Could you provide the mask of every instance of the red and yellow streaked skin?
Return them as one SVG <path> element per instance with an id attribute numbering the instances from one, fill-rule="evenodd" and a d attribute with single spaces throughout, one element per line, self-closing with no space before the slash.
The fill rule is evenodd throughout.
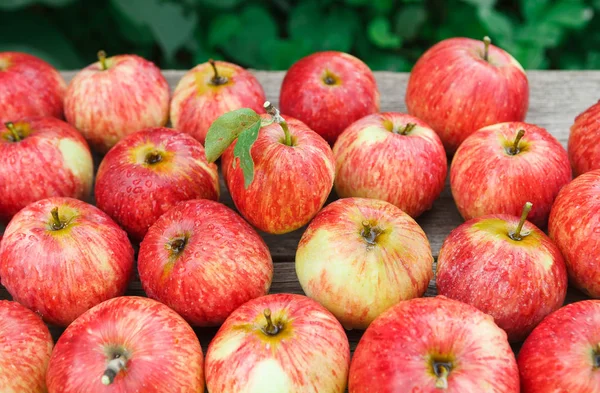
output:
<path id="1" fill-rule="evenodd" d="M 236 141 L 226 150 L 222 157 L 222 170 L 225 181 L 237 209 L 251 224 L 260 230 L 274 234 L 283 234 L 299 228 L 308 223 L 323 206 L 333 186 L 335 167 L 332 151 L 327 142 L 303 123 L 290 117 L 285 116 L 294 146 L 289 146 L 284 143 L 284 132 L 279 124 L 275 123 L 260 129 L 257 139 L 252 148 L 251 153 L 254 164 L 254 180 L 245 190 L 243 171 L 238 163 L 233 167 L 233 152 Z M 262 116 L 266 119 L 271 117 L 267 115 Z"/>
<path id="2" fill-rule="evenodd" d="M 570 160 L 575 176 L 600 168 L 600 101 L 577 116 L 573 125 L 571 125 L 568 146 L 568 151 Z"/>
<path id="3" fill-rule="evenodd" d="M 160 127 L 166 125 L 169 118 L 169 108 L 170 90 L 167 82 L 156 65 L 136 55 L 117 55 L 106 59 L 107 69 L 103 70 L 100 62 L 96 62 L 81 70 L 69 84 L 65 98 L 65 115 L 69 123 L 79 130 L 88 141 L 93 149 L 101 153 L 105 153 L 124 137 L 139 130 L 150 127 Z"/>
<path id="4" fill-rule="evenodd" d="M 63 119 L 63 102 L 67 85 L 57 70 L 41 59 L 28 54 L 16 52 L 0 52 L 0 124 L 10 121 L 14 122 L 29 117 L 48 116 Z"/>
<path id="5" fill-rule="evenodd" d="M 436 275 L 436 283 L 439 294 L 474 306 L 493 317 L 497 325 L 506 331 L 510 341 L 515 342 L 522 341 L 544 317 L 562 306 L 565 298 L 568 284 L 566 268 L 563 258 L 555 244 L 540 230 L 529 222 L 525 222 L 522 232 L 522 240 L 513 240 L 509 234 L 514 232 L 519 222 L 519 218 L 507 215 L 491 215 L 470 220 L 452 231 L 444 243 L 439 254 Z"/>
<path id="6" fill-rule="evenodd" d="M 134 297 L 119 297 L 102 303 L 85 313 L 66 329 L 57 342 L 51 358 L 47 376 L 48 393 L 99 393 L 103 392 L 126 393 L 136 392 L 151 393 L 175 392 L 180 393 L 199 393 L 204 391 L 203 356 L 200 344 L 193 330 L 177 313 L 161 303 L 148 298 Z M 101 379 L 108 362 L 112 359 L 113 354 L 120 351 L 126 352 L 127 363 L 125 369 L 117 374 L 113 382 L 108 387 L 102 384 Z"/>
<path id="7" fill-rule="evenodd" d="M 273 265 L 269 250 L 263 240 L 251 226 L 232 210 L 220 203 L 208 200 L 193 200 L 180 203 L 159 218 L 149 230 L 140 246 L 138 268 L 143 287 L 148 296 L 156 299 L 172 308 L 194 326 L 213 326 L 221 324 L 232 312 L 245 302 L 268 293 L 273 275 Z"/>
<path id="8" fill-rule="evenodd" d="M 38 117 L 17 120 L 13 124 L 19 135 L 20 141 L 15 141 L 13 134 L 4 124 L 0 124 L 0 221 L 7 221 L 20 210 L 32 202 L 49 197 L 60 196 L 87 200 L 90 196 L 93 179 L 93 162 L 89 147 L 83 137 L 69 123 L 50 117 Z"/>
<path id="9" fill-rule="evenodd" d="M 595 393 L 600 391 L 600 370 L 596 358 L 600 352 L 600 300 L 585 300 L 568 305 L 553 313 L 546 318 L 536 327 L 520 349 L 518 359 L 522 393 Z"/>
<path id="10" fill-rule="evenodd" d="M 433 275 L 433 259 L 430 246 L 425 233 L 413 219 L 394 205 L 379 200 L 359 198 L 347 198 L 338 200 L 328 205 L 314 218 L 301 238 L 296 255 L 296 271 L 304 292 L 330 310 L 346 328 L 366 329 L 375 318 L 398 302 L 423 295 Z M 366 239 L 364 222 L 375 232 L 379 232 L 371 242 Z"/>
<path id="11" fill-rule="evenodd" d="M 280 96 L 280 108 L 282 113 L 301 120 L 333 146 L 337 138 L 349 125 L 365 116 L 378 112 L 380 103 L 380 97 L 375 78 L 368 66 L 359 59 L 347 53 L 327 51 L 312 54 L 299 60 L 287 71 L 282 84 Z"/>
<path id="12" fill-rule="evenodd" d="M 210 393 L 343 393 L 346 387 L 350 356 L 349 344 L 343 328 L 331 313 L 314 301 L 301 295 L 285 294 L 274 294 L 255 299 L 243 305 L 231 314 L 222 326 L 208 348 L 205 367 L 207 387 Z M 276 335 L 269 335 L 264 331 L 267 325 L 264 312 L 268 308 L 271 312 L 273 324 L 281 324 L 282 328 Z"/>
<path id="13" fill-rule="evenodd" d="M 436 44 L 421 56 L 411 72 L 406 93 L 406 103 L 409 113 L 421 119 L 431 126 L 439 135 L 447 151 L 451 155 L 468 136 L 482 127 L 502 122 L 515 121 L 524 121 L 529 103 L 529 89 L 527 77 L 521 65 L 510 54 L 495 46 L 489 45 L 488 62 L 483 59 L 484 45 L 482 41 L 465 38 L 451 38 Z"/>
<path id="14" fill-rule="evenodd" d="M 267 100 L 262 87 L 253 74 L 239 66 L 228 62 L 216 61 L 215 65 L 221 77 L 227 78 L 227 82 L 219 85 L 212 84 L 211 80 L 214 76 L 214 71 L 209 63 L 200 64 L 187 72 L 179 82 L 173 94 L 171 105 L 171 122 L 173 127 L 191 135 L 204 144 L 207 132 L 212 122 L 225 113 L 236 109 L 249 108 L 259 113 L 264 113 L 263 103 Z"/>
<path id="15" fill-rule="evenodd" d="M 592 297 L 600 299 L 600 170 L 594 170 L 579 176 L 561 190 L 552 207 L 548 227 L 549 236 L 559 248 L 565 260 L 570 283 Z"/>
<path id="16" fill-rule="evenodd" d="M 16 302 L 0 300 L 0 388 L 3 393 L 46 393 L 46 382 L 45 377 L 53 346 L 53 341 L 48 329 L 39 316 Z"/>
<path id="17" fill-rule="evenodd" d="M 123 294 L 130 278 L 134 262 L 134 252 L 125 232 L 104 213 L 97 208 L 84 202 L 69 198 L 49 198 L 31 204 L 16 214 L 7 227 L 0 248 L 0 272 L 1 282 L 15 300 L 38 313 L 46 322 L 65 327 L 81 314 L 100 302 Z M 56 207 L 64 228 L 56 230 L 52 227 L 53 221 L 52 210 Z"/>
<path id="18" fill-rule="evenodd" d="M 395 205 L 414 218 L 431 208 L 434 201 L 438 198 L 444 187 L 447 170 L 447 161 L 444 148 L 437 134 L 422 121 L 412 116 L 399 113 L 389 112 L 367 116 L 350 125 L 339 137 L 333 148 L 336 165 L 335 189 L 339 197 L 363 197 L 384 200 Z M 400 132 L 409 124 L 415 124 L 414 128 L 404 135 Z"/>
<path id="19" fill-rule="evenodd" d="M 99 168 L 96 179 L 95 194 L 97 206 L 108 214 L 116 221 L 137 241 L 141 241 L 149 228 L 158 218 L 178 202 L 193 199 L 206 199 L 217 200 L 219 196 L 219 186 L 217 166 L 207 162 L 204 147 L 190 135 L 166 128 L 150 128 L 135 133 L 125 138 L 106 155 Z M 152 163 L 149 156 L 156 153 L 160 156 L 159 161 Z"/>
<path id="20" fill-rule="evenodd" d="M 534 205 L 528 217 L 529 221 L 542 229 L 546 226 L 551 207 L 560 189 L 570 181 L 572 177 L 567 153 L 560 143 L 543 128 L 527 123 L 511 122 L 497 124 L 483 128 L 472 134 L 457 151 L 452 162 L 450 172 L 450 182 L 452 194 L 459 212 L 465 220 L 491 214 L 504 214 L 520 216 L 523 205 L 529 201 Z M 520 130 L 524 129 L 525 133 L 519 144 L 520 152 L 511 156 L 507 151 L 514 143 L 515 138 Z"/>
<path id="21" fill-rule="evenodd" d="M 350 368 L 349 393 L 395 393 L 399 392 L 432 393 L 519 393 L 519 376 L 515 358 L 504 331 L 495 325 L 492 318 L 471 306 L 439 296 L 435 298 L 422 298 L 401 302 L 376 319 L 366 331 L 356 348 Z M 447 389 L 436 388 L 437 377 L 433 369 L 434 362 L 447 362 L 451 364 L 447 379 Z"/>

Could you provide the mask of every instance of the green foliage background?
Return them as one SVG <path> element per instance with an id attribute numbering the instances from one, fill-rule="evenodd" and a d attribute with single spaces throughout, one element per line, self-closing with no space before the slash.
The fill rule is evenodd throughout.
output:
<path id="1" fill-rule="evenodd" d="M 105 49 L 109 54 L 136 53 L 154 61 L 162 68 L 186 69 L 211 57 L 235 62 L 244 66 L 259 69 L 286 69 L 296 60 L 312 52 L 329 49 L 350 52 L 364 60 L 375 70 L 408 71 L 423 52 L 437 41 L 454 36 L 480 38 L 489 34 L 494 43 L 509 51 L 528 69 L 600 69 L 600 0 L 271 0 L 0 0 L 0 51 L 12 50 L 28 52 L 42 57 L 61 69 L 80 68 L 94 61 L 98 49 Z"/>

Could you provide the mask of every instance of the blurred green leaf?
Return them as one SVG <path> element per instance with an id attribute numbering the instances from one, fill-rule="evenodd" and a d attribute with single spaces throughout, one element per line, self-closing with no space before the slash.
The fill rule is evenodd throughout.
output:
<path id="1" fill-rule="evenodd" d="M 489 9 L 494 7 L 496 2 L 496 0 L 462 0 L 466 3 L 468 3 L 477 7 L 481 9 L 483 8 L 487 8 Z M 533 0 L 531 1 L 535 1 L 537 0 Z"/>
<path id="2" fill-rule="evenodd" d="M 541 16 L 543 12 L 546 8 L 550 0 L 526 0 L 526 1 L 520 1 L 522 13 L 527 20 L 535 21 Z"/>
<path id="3" fill-rule="evenodd" d="M 372 0 L 371 3 L 371 7 L 375 9 L 377 12 L 381 13 L 385 13 L 390 12 L 394 5 L 395 0 Z"/>
<path id="4" fill-rule="evenodd" d="M 519 46 L 512 50 L 512 54 L 520 63 L 525 69 L 544 69 L 548 68 L 548 63 L 547 59 L 545 55 L 545 51 L 543 47 L 525 46 Z"/>
<path id="5" fill-rule="evenodd" d="M 489 8 L 480 8 L 478 11 L 478 15 L 480 20 L 489 33 L 492 40 L 496 40 L 501 44 L 511 40 L 513 32 L 513 25 L 511 21 L 507 16 Z"/>
<path id="6" fill-rule="evenodd" d="M 550 47 L 554 47 L 559 44 L 563 36 L 563 31 L 560 27 L 550 23 L 542 22 L 541 24 L 533 25 L 527 25 L 518 30 L 516 38 L 519 42 L 526 43 L 531 46 Z"/>
<path id="7" fill-rule="evenodd" d="M 345 0 L 345 3 L 354 6 L 359 6 L 368 4 L 371 0 Z"/>
<path id="8" fill-rule="evenodd" d="M 391 26 L 389 21 L 384 17 L 377 17 L 370 22 L 368 28 L 368 35 L 371 41 L 377 46 L 381 48 L 398 48 L 402 45 L 402 41 L 399 36 L 395 35 L 391 32 Z"/>
<path id="9" fill-rule="evenodd" d="M 412 5 L 403 6 L 396 15 L 396 26 L 395 31 L 402 39 L 409 40 L 415 37 L 423 24 L 427 19 L 427 12 L 423 5 L 416 4 Z"/>
<path id="10" fill-rule="evenodd" d="M 230 9 L 235 7 L 245 2 L 243 1 L 245 0 L 195 0 L 195 3 L 201 3 L 201 4 L 216 8 L 225 9 Z"/>
<path id="11" fill-rule="evenodd" d="M 211 22 L 208 34 L 208 45 L 211 47 L 218 47 L 222 43 L 226 42 L 240 32 L 243 28 L 239 17 L 234 14 L 222 14 L 216 18 Z"/>
<path id="12" fill-rule="evenodd" d="M 544 15 L 544 21 L 548 23 L 554 23 L 571 28 L 580 28 L 586 25 L 591 19 L 594 13 L 592 8 L 587 6 L 583 1 L 577 0 L 562 0 L 553 4 Z"/>
<path id="13" fill-rule="evenodd" d="M 13 10 L 36 4 L 45 5 L 53 7 L 62 7 L 74 2 L 76 0 L 0 0 L 0 9 Z"/>

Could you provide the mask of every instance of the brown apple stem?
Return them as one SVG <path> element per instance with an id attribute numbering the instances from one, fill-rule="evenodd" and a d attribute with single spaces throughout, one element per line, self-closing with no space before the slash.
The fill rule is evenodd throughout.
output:
<path id="1" fill-rule="evenodd" d="M 510 151 L 511 154 L 514 155 L 518 154 L 520 152 L 519 145 L 520 141 L 523 137 L 525 134 L 525 130 L 521 129 L 522 130 L 519 130 L 511 148 Z"/>
<path id="2" fill-rule="evenodd" d="M 52 218 L 53 220 L 52 225 L 52 229 L 55 230 L 59 230 L 64 228 L 64 224 L 63 223 L 60 219 L 59 214 L 58 207 L 54 207 L 51 211 Z"/>
<path id="3" fill-rule="evenodd" d="M 280 125 L 284 132 L 285 136 L 285 144 L 288 146 L 292 146 L 292 140 L 290 132 L 287 123 L 284 118 L 280 115 L 280 111 L 273 105 L 268 101 L 264 102 L 264 107 L 267 113 L 272 116 L 274 121 Z"/>
<path id="4" fill-rule="evenodd" d="M 215 61 L 213 59 L 209 59 L 208 61 L 211 66 L 213 70 L 214 74 L 211 80 L 211 84 L 216 86 L 225 84 L 228 82 L 228 78 L 219 75 L 216 65 Z"/>
<path id="5" fill-rule="evenodd" d="M 98 50 L 97 56 L 101 66 L 101 70 L 107 70 L 108 68 L 106 62 L 106 53 L 104 50 L 100 50 L 99 52 Z"/>
<path id="6" fill-rule="evenodd" d="M 280 330 L 278 326 L 273 323 L 271 316 L 271 310 L 267 307 L 263 312 L 265 318 L 267 323 L 266 327 L 264 329 L 265 333 L 272 336 L 278 334 Z"/>
<path id="7" fill-rule="evenodd" d="M 522 214 L 519 223 L 516 228 L 515 231 L 508 235 L 514 240 L 522 240 L 522 238 L 527 235 L 526 234 L 522 234 L 521 232 L 528 215 L 532 208 L 532 203 L 530 202 L 526 202 L 523 208 Z"/>
<path id="8" fill-rule="evenodd" d="M 448 387 L 448 380 L 447 380 L 449 373 L 450 370 L 444 365 L 440 365 L 437 367 L 436 374 L 437 378 L 435 383 L 435 387 L 439 389 L 447 389 Z"/>
<path id="9" fill-rule="evenodd" d="M 156 164 L 162 161 L 163 157 L 161 153 L 157 151 L 152 151 L 148 153 L 147 153 L 145 157 L 145 163 L 150 165 L 155 164 Z"/>
<path id="10" fill-rule="evenodd" d="M 486 36 L 483 38 L 484 46 L 484 52 L 483 59 L 486 61 L 490 61 L 488 60 L 489 52 L 489 47 L 491 43 L 491 41 L 490 37 Z"/>
<path id="11" fill-rule="evenodd" d="M 127 363 L 127 358 L 123 356 L 116 356 L 115 358 L 109 361 L 105 369 L 105 371 L 101 379 L 102 385 L 109 385 L 113 383 L 115 379 L 119 372 L 125 368 Z"/>
<path id="12" fill-rule="evenodd" d="M 16 128 L 12 122 L 6 122 L 5 125 L 6 128 L 10 131 L 15 142 L 17 142 L 21 141 L 21 138 Z"/>
<path id="13" fill-rule="evenodd" d="M 414 123 L 409 123 L 399 132 L 401 133 L 399 134 L 406 135 L 412 131 L 416 126 L 416 124 Z"/>

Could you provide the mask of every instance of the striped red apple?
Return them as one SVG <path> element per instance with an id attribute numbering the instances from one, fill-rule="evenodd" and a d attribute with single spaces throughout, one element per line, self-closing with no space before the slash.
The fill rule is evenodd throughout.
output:
<path id="1" fill-rule="evenodd" d="M 570 130 L 568 145 L 568 151 L 570 160 L 575 176 L 600 168 L 600 101 L 587 109 L 576 117 L 575 121 Z"/>

